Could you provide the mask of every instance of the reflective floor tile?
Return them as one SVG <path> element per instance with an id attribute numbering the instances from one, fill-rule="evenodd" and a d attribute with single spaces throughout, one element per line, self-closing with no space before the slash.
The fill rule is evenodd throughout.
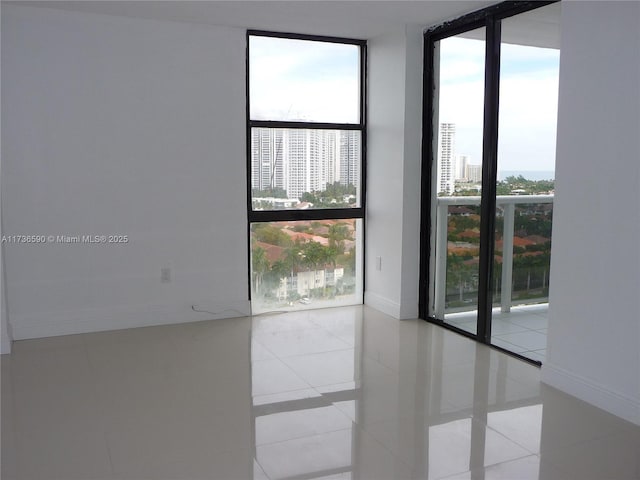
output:
<path id="1" fill-rule="evenodd" d="M 569 480 L 567 474 L 551 466 L 542 464 L 540 457 L 536 455 L 526 457 L 473 470 L 461 474 L 445 477 L 441 480 L 473 480 L 477 479 L 492 480 Z"/>
<path id="2" fill-rule="evenodd" d="M 588 480 L 615 479 L 640 479 L 640 433 L 628 431 L 626 432 L 586 441 L 566 447 L 560 447 L 553 450 L 545 449 L 542 458 L 562 471 L 568 473 L 567 478 L 578 478 Z"/>
<path id="3" fill-rule="evenodd" d="M 546 337 L 544 334 L 534 331 L 526 331 L 524 332 L 512 333 L 493 336 L 492 338 L 494 342 L 497 340 L 501 340 L 525 349 L 525 351 L 537 350 L 546 348 Z"/>
<path id="4" fill-rule="evenodd" d="M 271 353 L 280 358 L 308 354 L 325 352 L 348 349 L 352 346 L 321 328 L 311 328 L 313 329 L 301 330 L 270 332 L 254 336 L 255 340 L 268 349 Z"/>
<path id="5" fill-rule="evenodd" d="M 279 359 L 272 359 L 270 360 L 262 360 L 256 361 L 251 364 L 252 372 L 251 381 L 253 396 L 272 394 L 309 388 L 309 384 L 303 380 Z"/>
<path id="6" fill-rule="evenodd" d="M 487 413 L 487 422 L 488 427 L 498 432 L 526 449 L 532 453 L 539 454 L 540 448 L 543 408 L 541 404 L 518 407 Z"/>
<path id="7" fill-rule="evenodd" d="M 353 381 L 355 378 L 354 352 L 352 348 L 348 350 L 339 350 L 328 352 L 283 358 L 282 361 L 286 364 L 299 376 L 312 386 L 316 387 Z"/>
<path id="8" fill-rule="evenodd" d="M 256 447 L 256 458 L 270 479 L 279 479 L 298 476 L 308 478 L 326 476 L 346 470 L 350 470 L 352 463 L 353 433 L 352 428 L 340 431 L 305 437 Z"/>
<path id="9" fill-rule="evenodd" d="M 456 473 L 466 472 L 470 467 L 483 467 L 530 455 L 526 450 L 500 434 L 488 428 L 479 421 L 468 418 L 436 424 L 431 424 L 429 420 L 416 418 L 412 421 L 383 422 L 365 427 L 368 432 L 394 454 L 410 464 L 416 465 L 422 461 L 423 465 L 418 465 L 417 473 L 423 478 L 439 478 Z M 423 459 L 424 452 L 429 454 Z"/>
<path id="10" fill-rule="evenodd" d="M 540 369 L 440 327 L 419 320 L 398 321 L 368 307 L 352 307 L 167 326 L 80 335 L 16 343 L 13 355 L 2 358 L 2 475 L 10 480 L 196 480 L 354 479 L 381 480 L 442 478 L 527 479 L 639 478 L 640 428 L 540 383 Z M 497 316 L 504 338 L 531 333 L 521 323 L 532 317 L 544 322 L 544 310 L 537 306 L 515 312 L 510 327 L 506 316 Z M 519 348 L 496 335 L 497 342 Z"/>
<path id="11" fill-rule="evenodd" d="M 302 408 L 305 404 L 303 400 L 296 408 L 300 409 L 270 413 L 256 417 L 255 424 L 256 446 L 273 443 L 335 431 L 351 428 L 352 422 L 350 418 L 333 405 L 323 406 L 318 407 L 313 405 L 309 408 Z M 283 408 L 292 408 L 291 403 L 283 405 Z"/>

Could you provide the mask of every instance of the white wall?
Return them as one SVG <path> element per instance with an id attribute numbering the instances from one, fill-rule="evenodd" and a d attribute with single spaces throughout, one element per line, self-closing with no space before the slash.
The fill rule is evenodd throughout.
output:
<path id="1" fill-rule="evenodd" d="M 640 254 L 638 247 L 640 228 L 640 2 L 563 2 L 556 179 L 547 360 L 542 369 L 542 377 L 545 382 L 640 425 Z"/>
<path id="2" fill-rule="evenodd" d="M 6 245 L 9 318 L 16 339 L 248 314 L 247 288 L 245 108 L 245 31 L 62 11 L 20 5 L 2 5 L 2 186 L 5 234 L 78 235 L 129 235 L 129 244 L 83 245 L 74 244 Z M 160 283 L 162 267 L 171 268 L 171 283 Z M 217 315 L 194 313 L 190 308 L 193 303 Z"/>
<path id="3" fill-rule="evenodd" d="M 11 352 L 11 335 L 9 330 L 6 299 L 6 287 L 4 261 L 4 245 L 0 243 L 0 328 L 0 354 L 6 354 Z M 2 217 L 2 198 L 1 181 L 0 184 L 0 238 L 4 231 Z M 0 155 L 0 178 L 2 177 L 1 173 L 2 155 Z M 1 88 L 1 72 L 0 74 L 0 90 Z M 0 7 L 0 21 L 2 10 Z M 1 130 L 1 116 L 0 119 L 0 132 Z M 0 40 L 0 50 L 1 48 L 1 38 Z M 1 71 L 1 64 L 0 66 L 0 73 Z"/>
<path id="4" fill-rule="evenodd" d="M 367 214 L 365 303 L 397 318 L 417 318 L 418 304 L 420 177 L 421 147 L 422 34 L 418 27 L 370 39 L 368 48 L 369 78 L 367 174 Z M 376 270 L 376 257 L 381 257 L 382 270 Z"/>
<path id="5" fill-rule="evenodd" d="M 418 311 L 419 268 L 420 250 L 419 246 L 420 236 L 420 215 L 422 140 L 422 125 L 423 31 L 422 27 L 408 27 L 407 32 L 405 97 L 405 110 L 404 127 L 405 131 L 403 185 L 402 200 L 403 204 L 401 288 L 401 311 L 400 318 L 417 318 Z"/>
<path id="6" fill-rule="evenodd" d="M 12 337 L 9 330 L 8 317 L 6 298 L 6 282 L 4 276 L 4 253 L 0 250 L 0 295 L 1 299 L 0 308 L 0 354 L 6 354 L 11 353 L 12 341 Z"/>
<path id="7" fill-rule="evenodd" d="M 0 305 L 0 354 L 6 354 L 11 353 L 11 348 L 12 338 L 9 331 L 6 297 L 6 286 L 4 266 L 4 247 L 0 245 L 0 296 L 1 300 Z M 2 235 L 2 229 L 0 229 L 0 238 Z M 0 225 L 2 222 L 0 213 Z M 0 201 L 0 211 L 2 209 Z"/>
<path id="8" fill-rule="evenodd" d="M 4 244 L 0 244 L 0 326 L 0 354 L 6 354 L 11 353 L 12 339 L 11 332 L 9 331 L 8 316 L 6 297 L 6 281 L 4 263 L 4 252 L 5 248 Z M 2 202 L 1 181 L 0 184 L 0 237 L 2 237 L 4 230 L 2 227 L 3 222 L 2 217 Z M 0 157 L 0 173 L 1 171 L 1 159 Z"/>

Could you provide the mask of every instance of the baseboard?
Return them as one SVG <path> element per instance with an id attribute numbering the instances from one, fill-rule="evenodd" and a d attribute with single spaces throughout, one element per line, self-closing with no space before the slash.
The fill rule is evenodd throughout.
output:
<path id="1" fill-rule="evenodd" d="M 364 303 L 369 306 L 384 313 L 398 319 L 402 318 L 401 317 L 401 307 L 399 303 L 390 300 L 376 293 L 366 291 L 364 297 Z"/>
<path id="2" fill-rule="evenodd" d="M 189 305 L 158 305 L 126 306 L 110 308 L 90 309 L 80 309 L 71 311 L 46 313 L 28 315 L 14 314 L 11 317 L 13 340 L 17 340 L 122 329 L 158 325 L 175 324 L 216 319 L 230 318 L 250 315 L 251 310 L 249 301 L 233 301 L 223 303 L 201 306 L 200 310 L 207 310 L 206 314 L 193 311 Z"/>
<path id="3" fill-rule="evenodd" d="M 541 374 L 541 378 L 542 382 L 576 397 L 635 424 L 640 425 L 640 400 L 621 393 L 609 390 L 584 377 L 572 373 L 566 370 L 548 363 L 542 365 Z"/>

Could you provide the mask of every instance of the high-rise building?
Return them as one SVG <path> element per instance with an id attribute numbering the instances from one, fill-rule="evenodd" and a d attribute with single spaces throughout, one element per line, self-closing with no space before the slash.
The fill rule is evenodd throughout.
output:
<path id="1" fill-rule="evenodd" d="M 284 131 L 280 129 L 256 128 L 252 130 L 252 189 L 263 190 L 278 188 L 285 188 L 287 169 L 285 164 L 284 147 Z"/>
<path id="2" fill-rule="evenodd" d="M 288 198 L 298 198 L 305 192 L 310 191 L 311 162 L 310 159 L 310 142 L 308 141 L 309 131 L 300 129 L 293 129 L 287 131 L 285 138 L 285 155 L 288 165 L 288 175 L 287 182 L 285 186 Z"/>
<path id="3" fill-rule="evenodd" d="M 441 123 L 439 131 L 437 174 L 437 194 L 444 193 L 450 196 L 454 191 L 455 135 L 456 127 L 454 123 Z"/>
<path id="4" fill-rule="evenodd" d="M 252 130 L 252 188 L 259 190 L 278 188 L 286 190 L 288 199 L 299 199 L 304 192 L 325 191 L 327 184 L 338 182 L 344 185 L 358 185 L 360 171 L 360 133 L 356 131 L 349 131 L 297 129 L 279 129 L 257 128 Z"/>
<path id="5" fill-rule="evenodd" d="M 341 131 L 340 136 L 339 178 L 333 181 L 339 180 L 342 185 L 358 185 L 360 170 L 360 132 L 356 131 Z"/>
<path id="6" fill-rule="evenodd" d="M 470 161 L 470 156 L 461 154 L 456 156 L 455 169 L 455 174 L 454 178 L 457 182 L 459 180 L 463 181 L 467 181 L 467 177 L 466 173 L 467 169 L 466 168 Z"/>
<path id="7" fill-rule="evenodd" d="M 338 133 L 334 131 L 325 130 L 323 142 L 324 146 L 324 159 L 321 163 L 322 167 L 322 177 L 324 181 L 324 189 L 326 185 L 338 181 L 340 173 L 339 171 L 340 165 L 340 157 L 338 152 L 340 139 Z"/>
<path id="8" fill-rule="evenodd" d="M 482 179 L 482 165 L 476 165 L 468 164 L 466 167 L 466 177 L 469 182 L 476 183 L 481 183 Z"/>

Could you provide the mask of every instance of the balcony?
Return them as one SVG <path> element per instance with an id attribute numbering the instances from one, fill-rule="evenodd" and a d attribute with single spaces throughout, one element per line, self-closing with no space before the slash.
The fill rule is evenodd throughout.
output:
<path id="1" fill-rule="evenodd" d="M 553 195 L 510 195 L 497 197 L 496 238 L 494 264 L 492 343 L 499 346 L 533 359 L 543 361 L 546 353 L 546 344 L 551 227 L 553 208 Z M 434 315 L 445 322 L 472 333 L 476 333 L 480 207 L 481 196 L 454 196 L 437 198 L 434 300 Z"/>

